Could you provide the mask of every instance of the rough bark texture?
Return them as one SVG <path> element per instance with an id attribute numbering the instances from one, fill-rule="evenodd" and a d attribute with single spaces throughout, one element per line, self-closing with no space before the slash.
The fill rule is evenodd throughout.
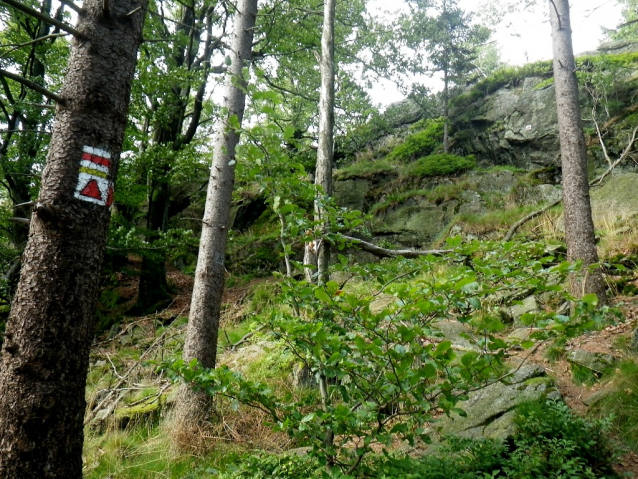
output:
<path id="1" fill-rule="evenodd" d="M 183 356 L 186 363 L 196 358 L 203 367 L 215 368 L 220 313 L 225 276 L 224 264 L 235 171 L 235 149 L 240 137 L 233 116 L 241 126 L 245 105 L 245 84 L 243 69 L 251 58 L 253 36 L 257 13 L 257 0 L 239 0 L 237 7 L 231 51 L 231 64 L 228 71 L 223 106 L 228 109 L 228 116 L 218 125 L 213 154 L 213 161 L 210 175 L 191 305 Z M 204 393 L 192 389 L 186 384 L 180 390 L 174 418 L 174 439 L 177 447 L 189 447 L 196 438 L 192 436 L 205 426 L 212 399 Z"/>
<path id="2" fill-rule="evenodd" d="M 334 111 L 335 95 L 334 32 L 336 0 L 326 0 L 324 4 L 324 17 L 321 44 L 322 48 L 321 59 L 321 84 L 319 108 L 319 132 L 315 184 L 320 187 L 325 196 L 332 196 L 332 166 L 334 142 Z M 330 258 L 330 244 L 324 239 L 318 244 L 317 255 L 317 276 L 320 281 L 327 282 L 329 276 L 328 269 Z M 322 239 L 328 231 L 328 220 L 325 216 L 325 212 L 320 203 L 315 200 L 315 220 L 322 223 Z"/>
<path id="3" fill-rule="evenodd" d="M 108 206 L 82 200 L 75 197 L 84 147 L 98 148 L 110 153 L 112 162 L 107 180 L 114 179 L 123 139 L 131 85 L 135 69 L 137 48 L 141 39 L 143 11 L 127 16 L 136 7 L 146 8 L 146 0 L 111 0 L 109 13 L 103 12 L 103 0 L 85 0 L 77 28 L 85 39 L 74 41 L 67 73 L 61 95 L 66 103 L 58 108 L 46 166 L 43 173 L 39 201 L 33 216 L 20 279 L 7 327 L 0 363 L 0 479 L 62 478 L 73 479 L 82 477 L 83 416 L 85 408 L 85 386 L 89 351 L 92 338 L 94 309 L 98 292 L 100 270 L 110 214 Z"/>
<path id="4" fill-rule="evenodd" d="M 568 250 L 568 260 L 573 261 L 581 260 L 585 266 L 598 261 L 589 193 L 586 147 L 582 127 L 578 89 L 572 43 L 568 0 L 549 0 L 550 18 L 552 33 L 554 58 L 553 62 L 562 166 L 562 175 L 566 241 Z M 605 301 L 605 284 L 600 270 L 590 271 L 586 270 L 582 273 L 571 277 L 570 282 L 572 294 L 577 297 L 592 293 L 597 294 L 601 303 Z"/>

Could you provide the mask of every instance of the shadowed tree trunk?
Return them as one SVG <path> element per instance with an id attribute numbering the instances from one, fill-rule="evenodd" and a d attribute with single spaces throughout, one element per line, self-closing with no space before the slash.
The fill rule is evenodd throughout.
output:
<path id="1" fill-rule="evenodd" d="M 173 54 L 170 59 L 170 67 L 178 71 L 185 70 L 190 74 L 195 73 L 201 74 L 195 79 L 188 77 L 178 76 L 173 82 L 169 91 L 162 99 L 165 111 L 154 126 L 153 144 L 168 148 L 176 153 L 186 148 L 193 140 L 200 124 L 207 81 L 211 73 L 222 73 L 220 67 L 213 67 L 210 63 L 213 56 L 221 47 L 221 38 L 217 38 L 213 33 L 213 27 L 225 29 L 225 21 L 214 12 L 214 7 L 204 4 L 196 6 L 182 3 L 180 20 L 175 34 L 166 40 L 172 42 Z M 171 212 L 171 179 L 174 160 L 161 156 L 153 160 L 154 164 L 149 173 L 148 186 L 147 240 L 151 243 L 167 231 Z M 143 257 L 140 274 L 139 293 L 135 311 L 142 314 L 164 307 L 170 298 L 169 289 L 166 272 L 166 255 L 161 251 L 157 251 L 155 255 Z M 203 48 L 202 55 L 198 57 L 202 44 Z M 202 35 L 206 34 L 202 43 Z"/>
<path id="2" fill-rule="evenodd" d="M 562 178 L 566 241 L 569 261 L 582 261 L 586 268 L 582 273 L 573 275 L 570 279 L 571 292 L 576 298 L 591 293 L 597 294 L 600 303 L 605 302 L 605 283 L 599 268 L 592 271 L 587 269 L 588 265 L 598 262 L 589 194 L 586 147 L 582 127 L 577 78 L 572 43 L 568 0 L 549 0 L 550 20 L 552 32 L 554 58 L 553 62 L 562 166 Z"/>
<path id="3" fill-rule="evenodd" d="M 235 149 L 239 141 L 238 129 L 242 121 L 245 107 L 246 87 L 243 71 L 252 54 L 252 44 L 257 13 L 257 0 L 238 0 L 230 56 L 231 64 L 228 69 L 223 106 L 229 113 L 218 123 L 200 241 L 200 246 L 183 356 L 186 363 L 196 358 L 202 366 L 208 368 L 215 368 L 220 313 L 225 276 L 224 262 L 235 173 Z M 180 448 L 191 446 L 199 430 L 205 426 L 209 415 L 212 398 L 204 392 L 193 390 L 187 385 L 181 386 L 176 407 L 173 431 L 174 444 Z"/>
<path id="4" fill-rule="evenodd" d="M 60 94 L 64 102 L 58 109 L 38 201 L 33 216 L 20 279 L 7 326 L 0 364 L 0 479 L 50 478 L 79 479 L 82 475 L 83 419 L 85 407 L 85 387 L 89 351 L 92 338 L 94 310 L 98 293 L 100 268 L 107 236 L 112 189 L 124 135 L 132 79 L 134 74 L 146 0 L 85 0 L 77 28 L 81 37 L 74 40 L 64 85 Z"/>

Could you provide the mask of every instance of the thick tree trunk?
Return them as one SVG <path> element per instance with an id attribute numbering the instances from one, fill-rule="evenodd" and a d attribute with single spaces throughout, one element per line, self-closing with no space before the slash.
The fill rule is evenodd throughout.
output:
<path id="1" fill-rule="evenodd" d="M 109 206 L 126 124 L 126 118 L 146 0 L 110 0 L 110 11 L 104 13 L 102 0 L 85 0 L 77 28 L 84 38 L 74 41 L 66 77 L 61 95 L 66 103 L 58 107 L 48 158 L 24 256 L 21 276 L 9 319 L 0 365 L 0 479 L 62 478 L 73 479 L 82 477 L 83 417 L 85 407 L 85 385 L 89 351 L 92 338 L 94 310 L 98 292 L 100 270 L 110 217 Z M 142 10 L 130 15 L 139 6 Z"/>
<path id="2" fill-rule="evenodd" d="M 578 89 L 572 43 L 568 0 L 549 0 L 550 19 L 552 31 L 554 58 L 554 72 L 559 131 L 561 150 L 563 194 L 566 239 L 568 251 L 568 260 L 573 261 L 582 261 L 585 266 L 598 262 L 589 194 L 586 147 L 582 127 Z M 602 304 L 605 300 L 605 282 L 599 269 L 592 271 L 586 269 L 582 273 L 572 276 L 570 280 L 572 294 L 576 297 L 581 297 L 586 294 L 595 293 Z"/>
<path id="3" fill-rule="evenodd" d="M 252 54 L 252 44 L 257 13 L 257 0 L 239 0 L 237 4 L 237 12 L 234 23 L 234 35 L 231 48 L 231 63 L 227 75 L 224 105 L 228 112 L 226 117 L 218 124 L 200 241 L 200 246 L 183 356 L 186 362 L 196 358 L 203 367 L 215 368 L 220 313 L 225 277 L 224 264 L 235 171 L 235 149 L 239 141 L 237 125 L 241 125 L 245 108 L 246 86 L 243 71 Z M 178 448 L 191 447 L 198 431 L 205 426 L 213 399 L 202 392 L 193 390 L 187 385 L 183 385 L 180 390 L 174 418 L 174 443 Z"/>
<path id="4" fill-rule="evenodd" d="M 315 183 L 321 190 L 322 195 L 328 197 L 332 196 L 332 168 L 334 141 L 335 68 L 334 59 L 334 31 L 336 0 L 326 0 L 324 4 L 324 16 L 322 38 L 321 43 L 322 47 L 321 62 L 321 84 L 319 108 L 319 136 L 315 179 Z M 322 282 L 327 282 L 329 278 L 330 244 L 325 238 L 329 227 L 329 222 L 322 204 L 321 198 L 316 198 L 315 203 L 315 221 L 320 222 L 321 232 L 321 240 L 316 244 L 317 266 L 317 279 Z M 305 255 L 310 258 L 308 250 Z M 307 249 L 312 245 L 307 245 Z"/>

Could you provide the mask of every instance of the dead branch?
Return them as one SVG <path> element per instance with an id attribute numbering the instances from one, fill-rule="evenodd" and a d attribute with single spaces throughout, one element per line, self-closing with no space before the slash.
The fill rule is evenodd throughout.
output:
<path id="1" fill-rule="evenodd" d="M 30 220 L 26 218 L 15 217 L 11 217 L 6 220 L 13 223 L 28 225 L 30 224 Z"/>
<path id="2" fill-rule="evenodd" d="M 64 99 L 60 96 L 52 92 L 38 84 L 19 75 L 0 69 L 0 76 L 13 80 L 35 91 L 52 100 L 57 102 L 59 104 L 64 105 L 65 103 Z M 0 0 L 3 1 L 8 1 L 6 0 Z"/>
<path id="3" fill-rule="evenodd" d="M 79 14 L 84 13 L 84 9 L 76 4 L 69 0 L 59 0 L 61 4 L 63 4 L 67 6 L 74 11 Z"/>
<path id="4" fill-rule="evenodd" d="M 360 239 L 344 235 L 340 235 L 340 237 L 353 244 L 359 247 L 363 250 L 379 257 L 393 257 L 402 256 L 406 258 L 417 258 L 422 256 L 435 255 L 442 255 L 453 252 L 453 250 L 394 250 L 383 248 Z"/>
<path id="5" fill-rule="evenodd" d="M 155 348 L 160 345 L 167 334 L 173 330 L 173 328 L 167 328 L 140 356 L 139 360 L 123 374 L 120 378 L 110 390 L 108 394 L 97 404 L 89 411 L 87 411 L 84 421 L 84 425 L 90 424 L 94 423 L 98 411 L 106 409 L 105 417 L 113 413 L 118 403 L 124 398 L 128 391 L 123 391 L 118 395 L 116 397 L 116 393 L 127 380 L 127 379 L 142 363 Z"/>
<path id="6" fill-rule="evenodd" d="M 84 35 L 74 28 L 69 25 L 50 16 L 40 12 L 21 3 L 17 0 L 0 0 L 4 3 L 30 16 L 49 24 L 57 27 L 73 35 L 79 39 L 85 39 Z"/>
<path id="7" fill-rule="evenodd" d="M 2 47 L 13 47 L 9 51 L 0 56 L 0 58 L 4 58 L 14 51 L 21 48 L 53 38 L 63 37 L 69 35 L 69 33 L 54 33 L 52 34 L 46 35 L 21 44 L 6 45 L 2 45 Z"/>
<path id="8" fill-rule="evenodd" d="M 562 202 L 562 198 L 561 198 L 539 210 L 533 212 L 524 217 L 515 223 L 508 231 L 503 241 L 510 241 L 519 228 L 524 224 L 536 217 L 539 216 Z"/>

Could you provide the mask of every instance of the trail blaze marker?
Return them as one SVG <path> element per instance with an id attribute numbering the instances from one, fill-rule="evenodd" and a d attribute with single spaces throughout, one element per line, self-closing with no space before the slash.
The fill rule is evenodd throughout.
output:
<path id="1" fill-rule="evenodd" d="M 79 199 L 85 201 L 104 206 L 111 206 L 113 199 L 113 183 L 109 180 L 111 164 L 111 156 L 109 152 L 98 148 L 84 146 L 80 166 L 79 174 L 74 196 Z"/>

